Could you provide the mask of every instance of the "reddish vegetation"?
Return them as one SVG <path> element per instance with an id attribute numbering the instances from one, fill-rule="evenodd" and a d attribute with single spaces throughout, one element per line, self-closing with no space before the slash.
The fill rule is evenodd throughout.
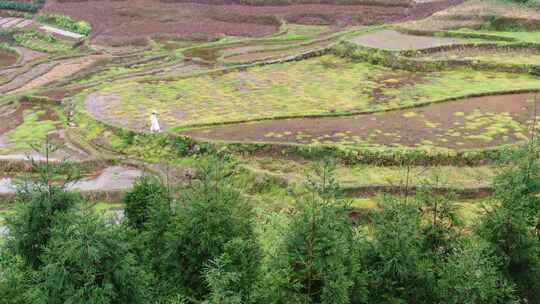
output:
<path id="1" fill-rule="evenodd" d="M 168 34 L 195 39 L 210 39 L 225 35 L 250 36 L 261 36 L 274 33 L 278 28 L 281 20 L 303 24 L 330 24 L 339 26 L 354 25 L 362 25 L 418 19 L 428 16 L 451 5 L 459 3 L 464 0 L 445 0 L 438 2 L 417 4 L 411 7 L 360 5 L 340 5 L 316 4 L 277 6 L 217 5 L 194 3 L 166 3 L 155 0 L 103 1 L 96 0 L 88 1 L 56 1 L 52 0 L 47 2 L 43 11 L 63 14 L 89 21 L 94 29 L 92 40 L 102 42 L 119 43 L 138 40 L 153 34 Z"/>

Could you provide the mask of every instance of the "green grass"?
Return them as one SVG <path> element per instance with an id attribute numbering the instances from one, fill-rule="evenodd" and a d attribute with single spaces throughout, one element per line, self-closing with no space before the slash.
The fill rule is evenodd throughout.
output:
<path id="1" fill-rule="evenodd" d="M 74 49 L 72 44 L 57 38 L 51 34 L 46 34 L 35 31 L 28 31 L 14 35 L 14 39 L 18 45 L 31 49 L 48 53 L 69 53 Z"/>
<path id="2" fill-rule="evenodd" d="M 456 206 L 457 215 L 461 217 L 466 228 L 472 228 L 478 221 L 484 212 L 483 205 L 486 199 L 475 199 L 471 200 L 461 200 L 454 202 Z M 379 206 L 380 200 L 376 197 L 371 197 L 369 198 L 356 198 L 352 199 L 352 206 L 361 210 L 367 210 L 374 211 L 379 210 Z"/>
<path id="3" fill-rule="evenodd" d="M 284 24 L 280 30 L 280 32 L 284 34 L 267 37 L 253 39 L 253 41 L 260 42 L 266 41 L 267 42 L 273 41 L 274 42 L 281 41 L 304 40 L 308 40 L 313 39 L 325 33 L 329 32 L 330 27 L 326 26 L 311 25 L 289 24 Z"/>
<path id="4" fill-rule="evenodd" d="M 492 50 L 484 50 L 479 48 L 448 51 L 446 51 L 430 54 L 420 57 L 426 59 L 451 59 L 480 61 L 514 65 L 517 64 L 528 64 L 526 65 L 537 64 L 540 62 L 540 51 L 529 49 L 513 49 L 501 47 L 500 49 Z"/>
<path id="5" fill-rule="evenodd" d="M 24 112 L 24 122 L 16 128 L 7 133 L 6 136 L 9 144 L 7 148 L 0 148 L 0 153 L 8 153 L 14 151 L 30 150 L 35 144 L 41 144 L 46 140 L 48 133 L 57 129 L 58 122 L 50 120 L 41 120 L 40 116 L 44 115 L 45 111 L 39 111 L 35 112 L 29 111 Z"/>
<path id="6" fill-rule="evenodd" d="M 221 76 L 206 75 L 184 79 L 145 82 L 128 81 L 105 85 L 101 91 L 105 94 L 115 93 L 121 96 L 122 101 L 110 105 L 107 109 L 111 116 L 117 119 L 137 120 L 146 119 L 154 109 L 159 113 L 160 119 L 174 126 L 184 127 L 192 125 L 229 122 L 291 116 L 314 115 L 328 115 L 385 110 L 418 105 L 473 94 L 523 89 L 540 89 L 540 82 L 533 76 L 507 73 L 476 71 L 464 69 L 452 71 L 424 73 L 396 70 L 364 63 L 355 63 L 329 55 L 302 61 L 251 68 L 247 70 L 227 73 Z M 374 96 L 374 91 L 379 91 L 378 96 Z"/>
<path id="7" fill-rule="evenodd" d="M 540 43 L 540 31 L 503 31 L 481 30 L 476 30 L 464 28 L 457 30 L 457 32 L 464 33 L 481 34 L 485 34 L 515 39 L 518 42 L 536 43 Z"/>
<path id="8" fill-rule="evenodd" d="M 99 202 L 94 202 L 96 203 L 91 203 L 93 208 L 97 211 L 100 212 L 107 212 L 111 211 L 124 209 L 124 205 L 121 203 L 117 203 Z"/>
<path id="9" fill-rule="evenodd" d="M 397 186 L 404 185 L 407 179 L 407 170 L 410 185 L 423 185 L 445 187 L 450 187 L 458 189 L 465 188 L 484 187 L 490 184 L 495 174 L 495 169 L 489 166 L 469 167 L 445 166 L 436 166 L 428 167 L 414 166 L 407 169 L 406 167 L 388 166 L 384 167 L 369 165 L 359 165 L 351 166 L 339 165 L 336 170 L 336 178 L 340 185 L 344 187 L 357 187 L 375 185 L 382 185 Z M 301 184 L 305 182 L 306 175 L 312 173 L 312 164 L 268 158 L 252 158 L 243 160 L 249 167 L 262 172 L 266 172 L 286 179 L 293 183 Z"/>

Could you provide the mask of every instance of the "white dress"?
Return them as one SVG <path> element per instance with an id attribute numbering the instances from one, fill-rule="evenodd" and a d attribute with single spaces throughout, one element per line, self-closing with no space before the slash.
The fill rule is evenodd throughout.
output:
<path id="1" fill-rule="evenodd" d="M 151 117 L 151 124 L 150 131 L 155 133 L 160 132 L 160 126 L 156 115 L 154 114 L 152 114 Z"/>

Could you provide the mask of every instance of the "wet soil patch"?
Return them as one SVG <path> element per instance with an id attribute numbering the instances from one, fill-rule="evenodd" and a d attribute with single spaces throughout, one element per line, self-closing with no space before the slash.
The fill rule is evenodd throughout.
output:
<path id="1" fill-rule="evenodd" d="M 208 48 L 195 48 L 184 52 L 184 56 L 189 59 L 198 58 L 208 62 L 215 62 L 221 55 L 221 51 L 231 48 L 242 46 L 242 44 L 233 44 L 231 45 Z"/>
<path id="2" fill-rule="evenodd" d="M 28 70 L 18 75 L 5 84 L 0 85 L 0 93 L 4 93 L 18 89 L 28 84 L 33 80 L 45 74 L 54 68 L 58 63 L 53 61 L 47 62 L 36 65 L 32 67 Z"/>
<path id="3" fill-rule="evenodd" d="M 262 142 L 312 144 L 336 144 L 360 147 L 401 146 L 414 147 L 441 147 L 459 150 L 475 148 L 484 148 L 513 143 L 527 138 L 529 125 L 532 120 L 535 106 L 534 102 L 535 94 L 519 94 L 488 96 L 465 99 L 410 109 L 380 113 L 342 117 L 286 119 L 199 129 L 181 132 L 186 135 L 198 138 L 239 142 Z M 540 106 L 540 97 L 535 103 Z"/>
<path id="4" fill-rule="evenodd" d="M 76 88 L 69 88 L 71 89 L 60 88 L 46 91 L 37 93 L 38 96 L 42 96 L 50 98 L 54 100 L 61 100 L 67 97 L 72 96 L 84 90 L 84 87 L 78 87 Z"/>
<path id="5" fill-rule="evenodd" d="M 90 56 L 59 61 L 53 66 L 48 70 L 44 73 L 32 79 L 14 91 L 16 92 L 30 89 L 50 83 L 63 78 L 68 77 L 90 66 L 97 61 L 106 57 L 97 55 L 95 56 Z"/>
<path id="6" fill-rule="evenodd" d="M 299 45 L 298 47 L 282 49 L 272 49 L 265 51 L 261 51 L 249 53 L 234 55 L 225 58 L 225 62 L 251 62 L 263 60 L 273 59 L 296 55 L 305 52 L 327 47 L 334 42 L 330 40 L 325 41 L 320 41 L 313 43 L 303 45 Z"/>
<path id="7" fill-rule="evenodd" d="M 21 102 L 18 108 L 14 111 L 8 112 L 10 113 L 0 115 L 0 119 L 2 122 L 0 125 L 0 136 L 12 130 L 21 125 L 24 119 L 24 111 L 30 109 L 33 105 L 29 102 Z"/>
<path id="8" fill-rule="evenodd" d="M 22 47 L 18 47 L 17 49 L 22 55 L 22 62 L 20 63 L 26 63 L 40 59 L 47 57 L 48 55 L 45 53 L 37 51 Z"/>
<path id="9" fill-rule="evenodd" d="M 17 53 L 7 50 L 3 49 L 0 49 L 0 68 L 7 67 L 14 65 L 17 63 L 19 57 Z"/>
<path id="10" fill-rule="evenodd" d="M 112 166 L 96 173 L 95 175 L 87 176 L 77 181 L 67 185 L 68 190 L 86 192 L 109 191 L 124 191 L 130 189 L 133 185 L 136 179 L 142 175 L 142 171 L 136 168 L 121 166 Z M 12 177 L 6 176 L 2 176 L 0 179 L 0 195 L 13 194 L 16 192 L 16 183 Z M 59 180 L 56 182 L 64 182 Z"/>

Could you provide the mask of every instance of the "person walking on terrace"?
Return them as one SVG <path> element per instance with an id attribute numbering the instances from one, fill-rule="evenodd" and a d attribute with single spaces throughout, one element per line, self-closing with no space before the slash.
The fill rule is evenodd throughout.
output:
<path id="1" fill-rule="evenodd" d="M 160 126 L 158 120 L 156 111 L 153 111 L 151 116 L 150 118 L 151 122 L 151 126 L 150 129 L 151 133 L 158 133 L 161 131 Z"/>

